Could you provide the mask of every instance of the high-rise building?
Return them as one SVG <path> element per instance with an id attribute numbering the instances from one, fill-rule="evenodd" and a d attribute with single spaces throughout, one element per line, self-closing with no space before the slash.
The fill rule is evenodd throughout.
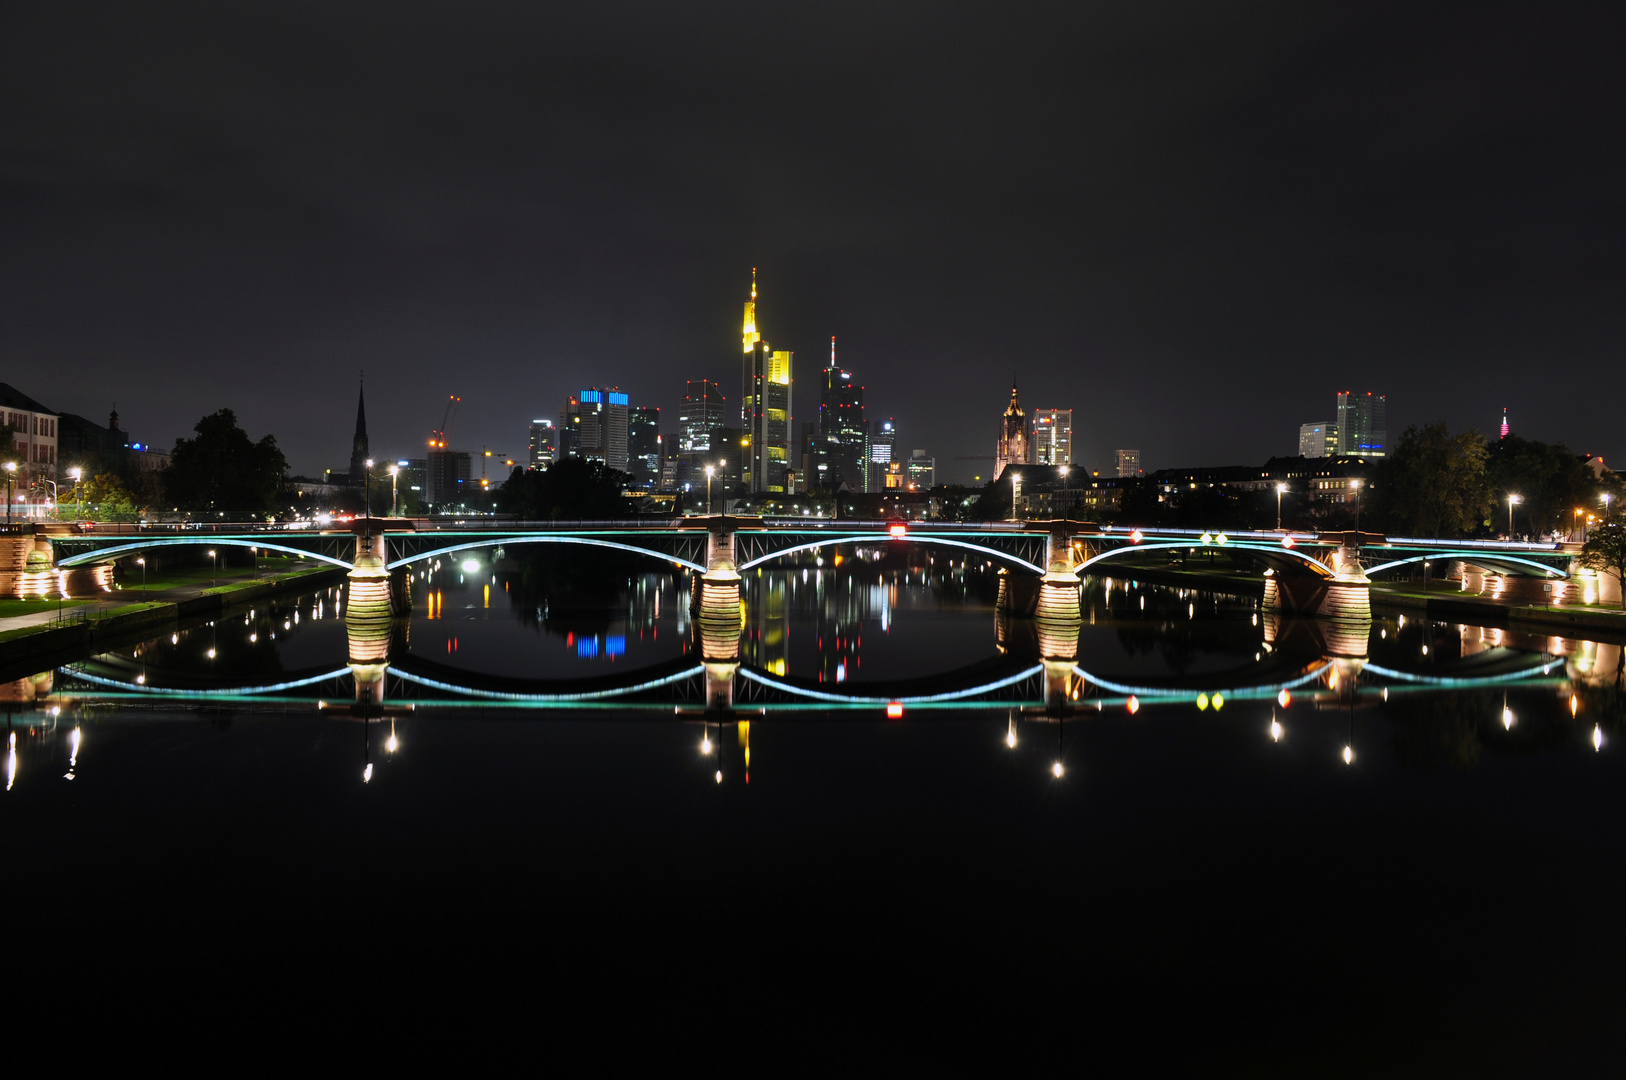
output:
<path id="1" fill-rule="evenodd" d="M 1307 458 L 1315 458 L 1335 456 L 1338 452 L 1338 425 L 1330 421 L 1319 421 L 1300 425 L 1298 455 Z"/>
<path id="2" fill-rule="evenodd" d="M 1071 465 L 1072 409 L 1037 409 L 1034 414 L 1032 431 L 1033 463 L 1047 465 Z"/>
<path id="3" fill-rule="evenodd" d="M 349 468 L 349 478 L 351 483 L 357 485 L 364 484 L 367 466 L 366 462 L 371 457 L 366 427 L 364 403 L 364 385 L 358 389 L 358 406 L 355 430 L 353 436 L 353 445 Z"/>
<path id="4" fill-rule="evenodd" d="M 1499 439 L 1506 439 L 1510 433 L 1510 429 L 1508 417 L 1508 411 L 1505 406 L 1499 432 Z"/>
<path id="5" fill-rule="evenodd" d="M 559 457 L 572 456 L 603 463 L 610 468 L 626 472 L 629 462 L 628 438 L 629 406 L 628 395 L 612 388 L 605 391 L 593 386 L 568 399 L 561 416 Z"/>
<path id="6" fill-rule="evenodd" d="M 1122 477 L 1132 477 L 1141 475 L 1141 455 L 1138 449 L 1118 449 L 1116 453 L 1117 476 Z"/>
<path id="7" fill-rule="evenodd" d="M 787 488 L 786 472 L 790 470 L 792 364 L 793 352 L 773 350 L 758 331 L 756 316 L 756 272 L 754 267 L 750 299 L 745 303 L 742 334 L 744 350 L 742 401 L 742 418 L 745 435 L 745 482 L 751 492 L 785 492 Z"/>
<path id="8" fill-rule="evenodd" d="M 471 490 L 472 462 L 469 452 L 440 449 L 429 451 L 426 462 L 425 477 L 426 498 L 428 502 L 438 507 L 450 507 L 463 503 Z"/>
<path id="9" fill-rule="evenodd" d="M 815 435 L 811 438 L 809 460 L 803 466 L 808 486 L 822 486 L 835 490 L 844 485 L 852 491 L 866 490 L 867 429 L 864 417 L 864 389 L 852 378 L 852 374 L 836 365 L 835 339 L 832 335 L 830 364 L 821 373 L 820 403 Z"/>
<path id="10" fill-rule="evenodd" d="M 686 391 L 679 408 L 679 443 L 674 449 L 684 451 L 704 451 L 710 449 L 710 432 L 727 424 L 726 400 L 718 384 L 706 379 L 686 381 Z"/>
<path id="11" fill-rule="evenodd" d="M 935 458 L 928 456 L 924 449 L 914 449 L 908 461 L 906 472 L 908 485 L 911 490 L 927 491 L 935 486 Z"/>
<path id="12" fill-rule="evenodd" d="M 535 419 L 529 424 L 528 463 L 529 468 L 547 469 L 555 461 L 558 448 L 558 429 L 550 419 Z"/>
<path id="13" fill-rule="evenodd" d="M 1386 422 L 1386 396 L 1367 393 L 1363 395 L 1344 391 L 1337 394 L 1338 454 L 1365 457 L 1384 457 L 1388 448 Z"/>
<path id="14" fill-rule="evenodd" d="M 871 421 L 868 444 L 866 492 L 878 492 L 887 488 L 887 475 L 891 472 L 894 461 L 894 450 L 897 433 L 893 419 Z"/>
<path id="15" fill-rule="evenodd" d="M 653 488 L 660 478 L 660 459 L 659 410 L 657 406 L 631 407 L 628 414 L 628 453 L 629 469 L 636 483 L 642 487 Z"/>
<path id="16" fill-rule="evenodd" d="M 994 479 L 998 479 L 1007 466 L 1032 463 L 1032 425 L 1019 403 L 1017 386 L 1013 383 L 1010 401 L 1002 417 L 996 448 L 996 462 L 994 470 Z"/>

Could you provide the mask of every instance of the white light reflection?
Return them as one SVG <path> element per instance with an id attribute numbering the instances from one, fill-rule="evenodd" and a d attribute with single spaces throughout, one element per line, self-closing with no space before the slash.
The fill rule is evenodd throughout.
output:
<path id="1" fill-rule="evenodd" d="M 1343 749 L 1342 754 L 1342 760 L 1347 765 L 1352 765 L 1355 756 L 1352 746 L 1346 744 Z"/>
<path id="2" fill-rule="evenodd" d="M 708 735 L 704 736 L 700 748 L 702 755 L 709 755 L 712 751 L 713 744 L 711 742 Z"/>
<path id="3" fill-rule="evenodd" d="M 1270 728 L 1270 735 L 1273 741 L 1279 743 L 1284 730 L 1280 722 L 1273 716 Z"/>
<path id="4" fill-rule="evenodd" d="M 1061 778 L 1064 774 L 1064 769 L 1062 761 L 1058 760 L 1053 763 L 1051 770 L 1055 778 Z"/>
<path id="5" fill-rule="evenodd" d="M 6 768 L 6 790 L 11 790 L 15 780 L 17 769 L 16 736 L 14 732 L 9 735 Z"/>
<path id="6" fill-rule="evenodd" d="M 69 738 L 70 760 L 70 770 L 76 766 L 76 761 L 82 742 L 82 729 L 77 725 L 70 734 Z"/>
<path id="7" fill-rule="evenodd" d="M 365 766 L 363 774 L 363 779 L 364 783 L 369 783 L 373 774 L 373 764 L 369 761 Z"/>
<path id="8" fill-rule="evenodd" d="M 1600 751 L 1603 744 L 1603 734 L 1601 730 L 1601 725 L 1595 725 L 1592 737 L 1592 743 L 1595 751 Z"/>
<path id="9" fill-rule="evenodd" d="M 721 784 L 723 780 L 723 774 L 721 770 L 718 770 L 715 774 L 715 780 L 717 784 Z"/>

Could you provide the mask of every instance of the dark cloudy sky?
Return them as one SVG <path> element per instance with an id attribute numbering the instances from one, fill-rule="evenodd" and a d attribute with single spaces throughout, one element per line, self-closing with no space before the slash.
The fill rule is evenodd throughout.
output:
<path id="1" fill-rule="evenodd" d="M 555 415 L 568 391 L 616 383 L 673 427 L 683 378 L 711 376 L 738 398 L 740 305 L 759 266 L 762 330 L 775 347 L 796 350 L 796 418 L 812 417 L 830 334 L 867 391 L 870 416 L 896 416 L 902 445 L 938 455 L 989 454 L 1013 373 L 1029 406 L 1073 406 L 1080 463 L 1105 462 L 1117 446 L 1141 447 L 1147 466 L 1250 462 L 1294 450 L 1298 423 L 1330 417 L 1337 389 L 1387 392 L 1392 430 L 1436 419 L 1490 431 L 1506 404 L 1520 433 L 1623 459 L 1623 79 L 1611 5 L 1357 3 L 748 3 L 75 3 L 56 0 L 0 10 L 0 378 L 59 410 L 103 417 L 114 400 L 135 437 L 166 445 L 208 411 L 231 406 L 253 436 L 274 433 L 298 472 L 347 462 L 358 369 L 366 368 L 374 454 L 418 454 L 450 392 L 463 396 L 453 443 L 521 454 L 530 418 Z"/>

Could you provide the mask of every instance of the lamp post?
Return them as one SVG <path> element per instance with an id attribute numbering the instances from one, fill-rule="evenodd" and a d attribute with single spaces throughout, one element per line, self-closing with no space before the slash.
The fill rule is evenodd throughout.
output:
<path id="1" fill-rule="evenodd" d="M 144 595 L 147 591 L 146 562 L 143 556 L 136 559 L 137 564 L 141 567 L 143 580 L 142 590 Z"/>
<path id="2" fill-rule="evenodd" d="M 713 513 L 711 488 L 714 471 L 714 467 L 710 465 L 705 467 L 705 472 L 707 480 L 707 514 L 710 515 Z"/>
<path id="3" fill-rule="evenodd" d="M 211 572 L 212 576 L 211 581 L 212 586 L 217 584 L 218 564 L 216 551 L 211 548 L 208 552 L 211 558 Z"/>
<path id="4" fill-rule="evenodd" d="M 12 525 L 12 496 L 16 467 L 16 462 L 7 462 L 3 465 L 7 474 L 7 526 Z"/>
<path id="5" fill-rule="evenodd" d="M 74 479 L 75 507 L 75 526 L 79 525 L 81 517 L 81 503 L 80 482 L 82 478 L 82 468 L 76 467 L 69 470 L 69 475 Z"/>
<path id="6" fill-rule="evenodd" d="M 1277 518 L 1276 527 L 1277 531 L 1282 531 L 1282 498 L 1287 488 L 1286 483 L 1278 483 L 1275 487 L 1277 498 Z"/>
<path id="7" fill-rule="evenodd" d="M 1070 500 L 1068 496 L 1070 490 L 1068 481 L 1070 470 L 1069 465 L 1061 465 L 1060 472 L 1063 482 L 1063 495 L 1067 510 L 1065 519 L 1070 521 L 1072 517 Z"/>
<path id="8" fill-rule="evenodd" d="M 1514 505 L 1521 501 L 1521 497 L 1516 494 L 1509 494 L 1507 498 L 1509 509 L 1509 542 L 1515 539 L 1514 533 L 1513 512 Z"/>
<path id="9" fill-rule="evenodd" d="M 1610 518 L 1610 506 L 1612 498 L 1611 494 L 1606 493 L 1602 497 L 1605 507 L 1604 521 L 1607 523 Z M 7 467 L 9 469 L 15 466 L 8 464 Z"/>
<path id="10" fill-rule="evenodd" d="M 1356 498 L 1356 505 L 1355 520 L 1357 537 L 1356 540 L 1356 549 L 1358 553 L 1361 546 L 1361 535 L 1359 522 L 1361 505 L 1360 496 L 1362 481 L 1358 478 L 1350 480 L 1350 488 L 1354 490 Z"/>
<path id="11" fill-rule="evenodd" d="M 392 491 L 391 518 L 398 516 L 398 480 L 399 466 L 393 463 L 388 470 L 392 483 Z"/>
<path id="12" fill-rule="evenodd" d="M 368 522 L 370 528 L 370 483 L 371 471 L 374 465 L 373 459 L 365 459 L 364 484 L 364 520 Z"/>

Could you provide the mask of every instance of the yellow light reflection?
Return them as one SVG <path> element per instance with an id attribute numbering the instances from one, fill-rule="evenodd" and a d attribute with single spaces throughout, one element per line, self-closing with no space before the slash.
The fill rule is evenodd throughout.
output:
<path id="1" fill-rule="evenodd" d="M 1064 774 L 1064 769 L 1062 761 L 1058 760 L 1053 763 L 1052 770 L 1053 775 L 1057 778 L 1061 778 Z"/>
<path id="2" fill-rule="evenodd" d="M 1355 755 L 1351 746 L 1347 744 L 1343 747 L 1342 758 L 1346 765 L 1352 765 Z"/>

